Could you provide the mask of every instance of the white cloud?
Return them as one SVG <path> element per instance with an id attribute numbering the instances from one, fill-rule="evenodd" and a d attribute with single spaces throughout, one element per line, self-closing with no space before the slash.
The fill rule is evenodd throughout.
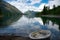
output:
<path id="1" fill-rule="evenodd" d="M 42 10 L 46 4 L 47 3 L 41 3 L 41 5 L 39 7 L 40 10 Z"/>
<path id="2" fill-rule="evenodd" d="M 52 9 L 54 4 L 56 6 L 60 5 L 60 0 L 50 0 L 47 2 L 49 3 L 45 5 L 50 6 L 50 9 Z"/>
<path id="3" fill-rule="evenodd" d="M 31 3 L 32 5 L 36 3 L 39 3 L 43 0 L 31 0 Z"/>
<path id="4" fill-rule="evenodd" d="M 43 0 L 30 0 L 32 2 L 28 4 L 27 1 L 30 1 L 28 0 L 16 0 L 14 1 L 8 1 L 8 2 L 17 8 L 24 13 L 25 12 L 29 10 L 38 11 L 42 11 L 42 10 L 44 6 L 44 5 L 49 6 L 50 6 L 50 9 L 52 9 L 54 4 L 57 6 L 60 5 L 60 0 L 49 0 L 48 3 L 41 3 L 39 7 L 32 6 L 34 5 L 32 4 L 39 3 Z"/>
<path id="5" fill-rule="evenodd" d="M 36 3 L 40 3 L 42 1 L 40 0 L 29 0 L 31 1 L 30 5 L 25 2 L 30 1 L 28 0 L 17 0 L 15 1 L 8 1 L 8 3 L 9 3 L 17 8 L 24 13 L 25 12 L 29 10 L 40 11 L 38 8 L 40 7 L 31 6 Z"/>
<path id="6" fill-rule="evenodd" d="M 27 11 L 27 6 L 26 8 L 27 4 L 25 2 L 17 0 L 18 1 L 14 1 L 10 2 L 9 3 L 17 8 L 21 11 L 23 12 Z"/>

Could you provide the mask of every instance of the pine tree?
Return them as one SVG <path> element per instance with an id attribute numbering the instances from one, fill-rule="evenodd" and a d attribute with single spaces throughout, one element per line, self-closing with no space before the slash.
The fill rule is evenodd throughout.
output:
<path id="1" fill-rule="evenodd" d="M 54 4 L 53 7 L 53 15 L 57 14 L 55 12 L 55 10 L 56 8 Z"/>
<path id="2" fill-rule="evenodd" d="M 42 11 L 43 15 L 45 15 L 47 14 L 47 7 L 44 6 L 43 13 Z"/>

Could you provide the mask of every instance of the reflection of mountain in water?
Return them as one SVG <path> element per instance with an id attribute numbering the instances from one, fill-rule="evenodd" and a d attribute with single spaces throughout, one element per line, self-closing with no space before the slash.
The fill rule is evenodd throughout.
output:
<path id="1" fill-rule="evenodd" d="M 0 0 L 0 16 L 1 20 L 0 18 L 0 24 L 1 26 L 5 25 L 9 25 L 13 22 L 19 19 L 21 15 L 20 16 L 21 13 L 17 8 L 4 1 L 2 0 Z"/>
<path id="2" fill-rule="evenodd" d="M 37 19 L 39 18 L 29 18 L 23 15 L 19 20 L 13 23 L 11 23 L 13 24 L 7 27 L 3 28 L 0 29 L 0 35 L 6 35 L 4 34 L 8 35 L 15 34 L 13 35 L 22 36 L 26 36 L 24 37 L 29 36 L 27 35 L 33 31 L 36 31 L 42 29 L 47 29 L 43 27 L 45 26 L 41 26 L 43 25 L 41 18 L 40 21 L 41 21 L 40 23 Z"/>
<path id="3" fill-rule="evenodd" d="M 50 25 L 49 27 L 50 22 L 52 24 L 54 22 L 49 21 L 48 25 L 43 25 L 43 18 L 42 20 L 39 16 L 38 18 L 36 17 L 32 18 L 26 17 L 24 14 L 20 19 L 13 23 L 9 26 L 4 28 L 0 28 L 0 35 L 11 35 L 20 36 L 27 37 L 31 32 L 40 30 L 44 29 L 42 30 L 50 30 L 52 33 L 51 37 L 52 35 L 52 40 L 59 40 L 60 36 L 60 32 L 59 29 L 57 30 L 54 28 L 55 27 Z"/>

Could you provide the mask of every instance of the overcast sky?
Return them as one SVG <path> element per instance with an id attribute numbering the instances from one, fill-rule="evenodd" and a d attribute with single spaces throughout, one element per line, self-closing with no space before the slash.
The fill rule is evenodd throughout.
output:
<path id="1" fill-rule="evenodd" d="M 56 6 L 60 5 L 60 0 L 4 0 L 6 1 L 17 8 L 24 13 L 25 12 L 29 10 L 36 11 L 42 11 L 42 10 L 44 6 L 45 5 L 50 7 L 51 10 L 53 7 L 53 5 L 57 5 Z"/>

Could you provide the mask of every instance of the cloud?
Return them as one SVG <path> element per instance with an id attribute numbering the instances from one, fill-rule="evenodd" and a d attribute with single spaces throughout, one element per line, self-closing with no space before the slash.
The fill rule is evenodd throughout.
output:
<path id="1" fill-rule="evenodd" d="M 31 0 L 31 3 L 32 5 L 36 3 L 39 3 L 43 0 Z"/>
<path id="2" fill-rule="evenodd" d="M 20 0 L 16 0 L 18 1 L 13 1 L 9 2 L 11 1 L 7 2 L 9 3 L 17 8 L 21 11 L 23 12 L 27 11 L 27 6 L 26 8 L 27 5 L 24 1 Z"/>
<path id="3" fill-rule="evenodd" d="M 41 3 L 42 0 L 12 0 L 12 1 L 6 1 L 12 5 L 14 6 L 24 13 L 25 12 L 29 10 L 33 10 L 33 11 L 42 11 L 45 4 L 46 6 L 50 6 L 50 9 L 52 9 L 54 4 L 55 5 L 57 6 L 60 5 L 60 0 L 48 0 L 48 3 Z M 35 6 L 33 6 L 34 4 L 38 3 L 40 6 L 36 7 L 36 5 Z M 28 1 L 30 1 L 30 3 Z M 27 2 L 28 2 L 28 3 Z"/>
<path id="4" fill-rule="evenodd" d="M 41 11 L 37 8 L 39 7 L 32 6 L 36 3 L 40 3 L 42 1 L 40 0 L 30 0 L 32 2 L 29 4 L 27 3 L 29 0 L 15 0 L 13 1 L 8 1 L 8 3 L 9 3 L 17 8 L 24 13 L 25 12 L 29 10 L 37 11 Z"/>
<path id="5" fill-rule="evenodd" d="M 50 9 L 54 8 L 53 7 L 53 5 L 58 6 L 60 5 L 60 0 L 50 0 L 47 2 L 49 3 L 45 5 L 50 6 Z"/>
<path id="6" fill-rule="evenodd" d="M 43 9 L 46 4 L 47 3 L 41 3 L 41 5 L 39 7 L 40 10 L 44 10 Z"/>

